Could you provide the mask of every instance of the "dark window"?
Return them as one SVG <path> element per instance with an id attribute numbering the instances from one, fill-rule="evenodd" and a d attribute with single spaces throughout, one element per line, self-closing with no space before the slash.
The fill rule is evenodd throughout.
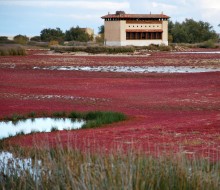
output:
<path id="1" fill-rule="evenodd" d="M 126 39 L 129 40 L 139 40 L 144 39 L 148 40 L 157 39 L 162 39 L 162 32 L 126 32 Z"/>

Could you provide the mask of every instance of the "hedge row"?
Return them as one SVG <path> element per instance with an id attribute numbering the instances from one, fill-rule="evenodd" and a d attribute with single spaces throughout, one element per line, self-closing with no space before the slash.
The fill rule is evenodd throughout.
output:
<path id="1" fill-rule="evenodd" d="M 83 52 L 95 54 L 104 53 L 110 54 L 125 53 L 132 53 L 136 50 L 135 49 L 134 47 L 114 47 L 98 46 L 94 47 L 78 46 L 54 46 L 50 48 L 52 49 L 50 50 L 54 50 L 56 52 L 61 52 L 59 53 L 68 52 Z"/>

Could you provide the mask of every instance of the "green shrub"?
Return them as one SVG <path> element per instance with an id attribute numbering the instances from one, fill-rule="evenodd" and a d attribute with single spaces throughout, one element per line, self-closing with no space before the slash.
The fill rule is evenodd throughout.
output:
<path id="1" fill-rule="evenodd" d="M 54 117 L 65 117 L 66 115 L 67 114 L 63 111 L 64 112 L 56 112 L 51 115 Z"/>
<path id="2" fill-rule="evenodd" d="M 79 119 L 84 119 L 84 114 L 79 112 L 71 112 L 68 116 L 69 118 L 76 119 L 81 118 Z"/>
<path id="3" fill-rule="evenodd" d="M 206 41 L 197 45 L 199 46 L 197 47 L 202 48 L 215 48 L 216 46 L 215 45 L 215 41 L 213 40 L 209 40 L 207 41 Z"/>
<path id="4" fill-rule="evenodd" d="M 87 121 L 83 126 L 82 128 L 92 128 L 99 127 L 105 124 L 110 124 L 116 122 L 122 121 L 126 119 L 126 116 L 124 114 L 116 112 L 101 112 L 97 111 L 95 112 L 88 112 L 84 117 Z"/>
<path id="5" fill-rule="evenodd" d="M 29 39 L 27 36 L 23 35 L 19 35 L 21 34 L 18 35 L 14 37 L 14 42 L 18 43 L 16 44 L 20 44 L 24 45 L 28 43 Z"/>

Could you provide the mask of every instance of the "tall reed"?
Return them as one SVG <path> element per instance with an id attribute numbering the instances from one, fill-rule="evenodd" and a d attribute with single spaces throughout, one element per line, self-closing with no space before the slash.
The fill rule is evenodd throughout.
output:
<path id="1" fill-rule="evenodd" d="M 31 149 L 33 150 L 27 152 L 23 151 L 19 148 L 13 150 L 17 156 L 24 157 L 24 156 L 32 158 L 32 170 L 19 167 L 9 167 L 13 163 L 10 162 L 2 168 L 0 168 L 0 188 L 3 189 L 84 189 L 131 189 L 140 190 L 144 189 L 173 190 L 179 189 L 184 190 L 190 190 L 194 189 L 205 190 L 219 189 L 220 181 L 220 169 L 219 162 L 214 163 L 204 160 L 188 159 L 182 155 L 162 156 L 158 157 L 148 156 L 130 151 L 126 153 L 119 151 L 107 154 L 97 153 L 83 152 L 69 148 L 60 148 L 49 148 L 45 150 Z"/>
<path id="2" fill-rule="evenodd" d="M 0 56 L 18 56 L 25 55 L 27 54 L 25 49 L 19 46 L 0 46 Z"/>

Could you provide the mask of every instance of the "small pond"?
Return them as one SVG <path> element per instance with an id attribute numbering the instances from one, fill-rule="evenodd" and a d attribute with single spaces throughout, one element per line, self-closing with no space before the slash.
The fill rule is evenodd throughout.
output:
<path id="1" fill-rule="evenodd" d="M 38 132 L 49 132 L 53 129 L 60 130 L 67 130 L 78 129 L 82 127 L 85 123 L 85 121 L 81 120 L 75 120 L 68 118 L 34 118 L 36 119 L 32 119 L 20 120 L 16 122 L 8 121 L 7 122 L 3 121 L 0 122 L 0 139 L 9 137 L 10 136 L 15 136 L 17 133 L 22 132 L 25 134 L 29 134 L 29 133 L 37 131 Z"/>

